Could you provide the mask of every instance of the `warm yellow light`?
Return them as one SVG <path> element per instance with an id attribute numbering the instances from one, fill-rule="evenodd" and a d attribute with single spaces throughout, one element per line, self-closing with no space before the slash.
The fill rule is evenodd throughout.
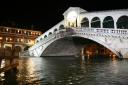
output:
<path id="1" fill-rule="evenodd" d="M 0 40 L 2 40 L 2 37 L 0 37 Z"/>
<path id="2" fill-rule="evenodd" d="M 8 40 L 7 36 L 6 39 L 7 40 Z"/>
<path id="3" fill-rule="evenodd" d="M 10 42 L 12 39 L 13 38 L 10 38 Z"/>
<path id="4" fill-rule="evenodd" d="M 26 33 L 26 31 L 23 32 Z"/>
<path id="5" fill-rule="evenodd" d="M 29 40 L 28 44 L 33 45 L 34 44 L 34 40 Z"/>
<path id="6" fill-rule="evenodd" d="M 23 39 L 21 39 L 21 42 L 23 42 Z"/>
<path id="7" fill-rule="evenodd" d="M 19 41 L 19 38 L 16 40 Z"/>
<path id="8" fill-rule="evenodd" d="M 67 19 L 70 21 L 75 21 L 77 17 L 77 13 L 74 11 L 73 11 L 69 12 L 69 14 L 67 15 Z"/>

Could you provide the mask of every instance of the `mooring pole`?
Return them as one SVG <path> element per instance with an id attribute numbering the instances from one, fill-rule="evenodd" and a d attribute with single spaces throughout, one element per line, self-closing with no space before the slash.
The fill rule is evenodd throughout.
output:
<path id="1" fill-rule="evenodd" d="M 82 48 L 82 53 L 81 51 L 82 57 L 82 61 L 84 61 L 85 60 L 84 55 L 84 48 Z"/>

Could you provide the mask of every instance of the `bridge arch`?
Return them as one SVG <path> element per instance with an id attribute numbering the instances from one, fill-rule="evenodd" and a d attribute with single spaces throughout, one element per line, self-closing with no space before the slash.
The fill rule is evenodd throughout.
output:
<path id="1" fill-rule="evenodd" d="M 119 54 L 117 53 L 117 51 L 114 49 L 110 47 L 106 44 L 100 40 L 102 40 L 96 39 L 92 37 L 84 36 L 83 35 L 73 35 L 72 37 L 80 37 L 80 38 L 85 38 L 85 39 L 88 39 L 95 42 L 98 43 L 103 46 L 106 47 L 108 49 L 116 55 L 119 56 Z M 51 44 L 56 42 L 55 41 L 59 40 L 59 39 L 63 39 L 64 37 L 53 40 L 53 41 L 49 42 L 49 44 L 44 48 L 44 50 L 42 50 L 41 56 L 43 53 L 47 53 L 47 52 L 45 52 L 47 48 L 48 49 L 48 47 L 50 47 Z M 50 48 L 51 52 L 53 52 L 53 50 L 51 50 L 51 48 L 54 49 L 54 47 L 56 47 L 56 46 L 53 46 Z M 61 45 L 61 47 L 66 47 L 64 45 Z M 69 39 L 69 40 L 72 40 L 72 39 Z M 57 44 L 57 45 L 60 45 L 60 44 Z M 62 42 L 64 42 L 63 40 Z M 59 46 L 57 46 L 58 48 Z M 82 49 L 82 47 L 80 49 Z M 60 43 L 63 44 L 63 43 Z M 70 37 L 71 38 L 71 37 Z M 73 42 L 74 43 L 74 42 Z M 76 46 L 76 45 L 75 45 Z M 83 46 L 84 46 L 84 45 Z M 77 48 L 77 47 L 76 47 Z M 56 48 L 57 49 L 57 48 Z M 59 50 L 60 51 L 60 50 Z M 62 51 L 61 51 L 62 52 Z M 49 56 L 49 55 L 48 56 Z"/>
<path id="2" fill-rule="evenodd" d="M 40 40 L 41 42 L 43 38 L 40 38 Z"/>
<path id="3" fill-rule="evenodd" d="M 91 27 L 94 28 L 100 28 L 101 26 L 101 22 L 99 17 L 94 17 L 93 19 L 92 17 L 91 23 Z"/>
<path id="4" fill-rule="evenodd" d="M 44 35 L 44 38 L 48 37 L 46 36 L 48 35 Z"/>
<path id="5" fill-rule="evenodd" d="M 113 17 L 109 16 L 108 16 L 106 17 L 105 17 L 102 24 L 103 24 L 103 28 L 114 28 L 114 22 Z"/>
<path id="6" fill-rule="evenodd" d="M 122 29 L 128 29 L 128 16 L 124 15 L 120 17 L 119 17 L 116 24 L 117 24 L 117 28 Z"/>
<path id="7" fill-rule="evenodd" d="M 59 28 L 59 30 L 64 29 L 65 29 L 64 26 L 65 25 L 60 25 Z"/>
<path id="8" fill-rule="evenodd" d="M 89 27 L 89 19 L 86 17 L 84 17 L 81 21 L 81 27 Z"/>
<path id="9" fill-rule="evenodd" d="M 53 32 L 49 32 L 49 35 L 53 34 L 51 33 Z"/>
<path id="10" fill-rule="evenodd" d="M 35 42 L 38 43 L 40 41 L 38 40 Z"/>
<path id="11" fill-rule="evenodd" d="M 117 51 L 110 47 L 106 44 L 100 40 L 98 39 L 96 39 L 92 37 L 82 36 L 78 35 L 77 37 L 80 37 L 88 39 L 100 44 L 101 45 L 105 47 L 111 51 L 118 56 L 120 55 L 118 54 Z"/>
<path id="12" fill-rule="evenodd" d="M 57 30 L 57 28 L 55 28 L 54 31 L 55 33 Z"/>

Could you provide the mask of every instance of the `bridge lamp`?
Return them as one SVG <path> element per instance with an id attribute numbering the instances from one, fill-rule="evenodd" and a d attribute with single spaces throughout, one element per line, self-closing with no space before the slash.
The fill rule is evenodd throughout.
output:
<path id="1" fill-rule="evenodd" d="M 74 25 L 78 26 L 77 25 L 77 12 L 76 11 L 72 11 L 68 13 L 67 18 L 69 26 L 74 27 L 76 27 Z"/>

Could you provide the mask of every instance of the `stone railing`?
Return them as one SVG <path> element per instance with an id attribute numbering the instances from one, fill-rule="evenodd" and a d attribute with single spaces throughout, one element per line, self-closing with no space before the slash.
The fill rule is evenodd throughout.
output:
<path id="1" fill-rule="evenodd" d="M 32 51 L 37 48 L 44 45 L 45 44 L 55 40 L 56 39 L 57 39 L 68 36 L 73 35 L 75 33 L 73 29 L 69 28 L 67 29 L 62 29 L 56 32 L 55 32 L 47 37 L 45 38 L 44 38 L 28 49 L 30 50 L 28 51 L 25 51 L 21 53 L 21 56 L 29 56 L 29 51 L 30 51 Z"/>
<path id="2" fill-rule="evenodd" d="M 124 38 L 128 38 L 128 30 L 126 29 L 119 29 L 105 28 L 81 28 L 73 30 L 78 34 L 79 33 L 84 34 L 97 34 L 98 36 L 101 35 L 101 36 L 105 35 L 106 36 L 118 37 L 122 38 L 120 37 Z M 95 36 L 96 36 L 97 35 L 95 35 Z"/>

